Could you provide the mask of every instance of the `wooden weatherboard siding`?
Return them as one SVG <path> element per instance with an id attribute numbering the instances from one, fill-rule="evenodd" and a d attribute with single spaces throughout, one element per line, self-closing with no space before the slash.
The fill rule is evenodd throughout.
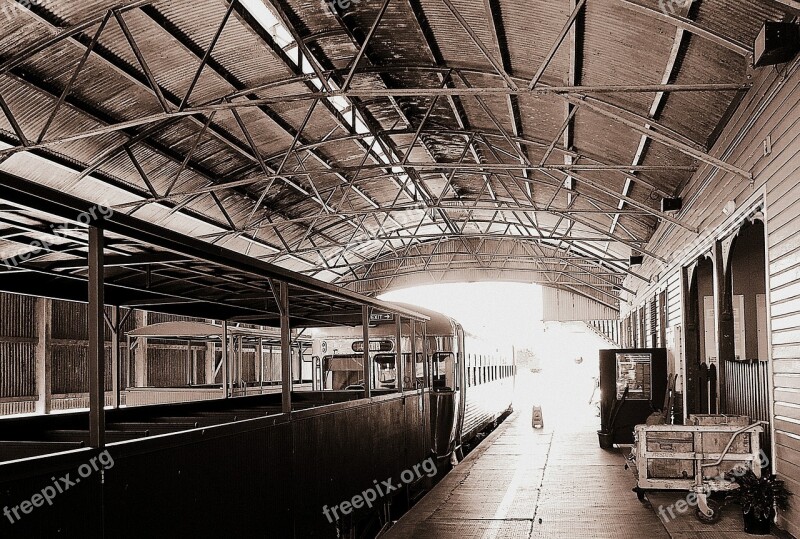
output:
<path id="1" fill-rule="evenodd" d="M 773 132 L 773 161 L 764 167 L 760 175 L 766 175 L 767 251 L 770 320 L 771 354 L 773 365 L 776 467 L 793 492 L 800 492 L 800 228 L 800 123 L 800 77 L 795 69 L 795 75 L 785 84 L 792 93 L 785 98 L 782 108 L 789 113 L 775 118 L 777 125 Z M 800 536 L 800 508 L 797 501 L 781 518 L 783 526 L 795 536 Z"/>
<path id="2" fill-rule="evenodd" d="M 666 267 L 648 257 L 640 270 L 646 276 L 660 275 L 668 280 L 669 324 L 677 323 L 673 306 L 681 306 L 674 299 L 676 283 L 672 283 L 674 272 L 706 250 L 732 226 L 732 218 L 722 213 L 726 201 L 734 200 L 738 210 L 755 204 L 763 196 L 767 248 L 770 352 L 774 388 L 775 467 L 793 492 L 800 492 L 800 225 L 800 111 L 800 58 L 789 65 L 756 70 L 752 86 L 710 153 L 755 174 L 752 184 L 737 176 L 702 165 L 680 193 L 684 200 L 684 209 L 677 216 L 702 232 L 697 235 L 663 221 L 647 247 L 670 261 Z M 637 292 L 622 309 L 623 316 L 647 303 L 659 287 L 628 278 L 625 285 Z M 800 500 L 795 500 L 793 508 L 779 516 L 779 524 L 794 535 L 800 537 Z M 768 135 L 771 139 L 771 153 L 764 157 L 764 142 Z"/>

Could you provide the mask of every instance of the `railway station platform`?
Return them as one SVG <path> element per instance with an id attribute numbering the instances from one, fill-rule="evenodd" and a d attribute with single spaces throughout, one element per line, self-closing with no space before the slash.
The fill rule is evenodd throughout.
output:
<path id="1" fill-rule="evenodd" d="M 642 505 L 631 490 L 636 485 L 633 473 L 624 466 L 628 448 L 603 450 L 598 447 L 596 434 L 589 425 L 535 430 L 531 428 L 530 408 L 514 413 L 390 529 L 384 537 L 388 539 L 427 538 L 479 538 L 484 539 L 539 538 L 688 539 L 698 537 L 733 539 L 752 537 L 742 532 L 742 518 L 738 506 L 727 507 L 721 520 L 713 525 L 701 524 L 690 510 L 665 521 L 657 515 L 659 506 L 667 507 L 686 496 L 684 492 L 664 492 L 647 494 L 653 509 Z"/>

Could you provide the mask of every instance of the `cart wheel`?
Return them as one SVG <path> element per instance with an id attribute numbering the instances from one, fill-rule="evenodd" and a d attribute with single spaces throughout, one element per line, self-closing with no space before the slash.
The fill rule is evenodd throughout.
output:
<path id="1" fill-rule="evenodd" d="M 636 493 L 638 501 L 642 503 L 645 508 L 651 508 L 651 504 L 645 497 L 645 491 L 637 486 L 637 487 L 632 488 L 632 491 Z"/>
<path id="2" fill-rule="evenodd" d="M 713 524 L 720 520 L 722 508 L 719 502 L 716 501 L 709 498 L 706 503 L 713 514 L 707 515 L 702 512 L 699 507 L 696 510 L 696 516 L 699 521 L 705 524 Z"/>

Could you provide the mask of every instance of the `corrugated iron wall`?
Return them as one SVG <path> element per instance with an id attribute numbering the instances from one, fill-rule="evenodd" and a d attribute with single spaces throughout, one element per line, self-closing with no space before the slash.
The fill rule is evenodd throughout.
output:
<path id="1" fill-rule="evenodd" d="M 148 346 L 147 376 L 148 386 L 159 387 L 172 387 L 186 385 L 188 382 L 188 367 L 186 349 L 178 348 Z"/>
<path id="2" fill-rule="evenodd" d="M 725 411 L 729 414 L 750 416 L 752 420 L 770 421 L 769 400 L 769 365 L 767 361 L 733 361 L 727 360 L 725 367 L 726 403 Z M 761 445 L 768 455 L 771 447 L 771 436 L 768 428 L 761 436 Z"/>
<path id="3" fill-rule="evenodd" d="M 51 392 L 53 396 L 52 408 L 59 410 L 85 406 L 88 374 L 87 354 L 88 350 L 87 317 L 87 305 L 80 303 L 52 300 L 0 292 L 0 415 L 34 411 L 33 407 L 38 398 L 36 371 L 38 342 L 43 329 L 38 318 L 37 301 L 51 302 L 50 333 L 47 348 L 51 363 Z M 148 346 L 151 359 L 148 367 L 151 383 L 158 387 L 186 385 L 188 374 L 185 346 L 178 350 L 151 342 Z M 106 324 L 105 335 L 105 390 L 112 390 L 111 328 Z M 197 362 L 195 383 L 205 383 L 205 346 L 194 346 L 194 361 Z M 130 315 L 121 329 L 120 358 L 126 359 L 124 334 L 136 327 L 137 316 Z M 170 316 L 158 313 L 149 313 L 149 324 L 174 320 L 200 320 L 195 318 Z M 122 368 L 123 388 L 127 385 L 126 375 L 129 369 Z M 249 365 L 248 376 L 254 376 L 254 365 Z M 106 307 L 107 314 L 111 316 L 112 308 Z"/>
<path id="4" fill-rule="evenodd" d="M 153 312 L 148 312 L 148 323 L 149 325 L 166 322 L 175 321 L 196 321 L 200 322 L 205 321 L 205 319 L 193 317 L 172 315 L 167 314 L 163 313 Z"/>
<path id="5" fill-rule="evenodd" d="M 35 309 L 35 298 L 24 296 L 8 294 L 0 294 L 0 374 L 0 398 L 31 397 L 35 400 L 36 391 L 35 368 L 35 351 L 37 339 Z"/>
<path id="6" fill-rule="evenodd" d="M 205 382 L 205 369 L 204 364 L 206 350 L 205 346 L 192 345 L 191 363 L 187 356 L 187 350 L 185 346 L 158 344 L 148 344 L 147 378 L 149 387 L 176 387 L 188 385 L 191 376 L 196 372 L 197 376 L 192 382 L 200 384 Z M 191 373 L 189 369 L 193 369 Z"/>
<path id="7" fill-rule="evenodd" d="M 619 311 L 577 294 L 549 287 L 542 286 L 543 321 L 585 321 L 619 319 Z"/>
<path id="8" fill-rule="evenodd" d="M 88 310 L 86 304 L 77 303 L 62 301 L 52 301 L 52 332 L 51 336 L 53 340 L 84 341 L 88 341 L 88 323 L 87 314 Z"/>
<path id="9" fill-rule="evenodd" d="M 12 337 L 34 339 L 36 338 L 36 325 L 35 317 L 36 299 L 29 296 L 16 295 L 4 293 L 0 295 L 0 334 L 1 338 Z"/>
<path id="10" fill-rule="evenodd" d="M 0 398 L 13 397 L 31 397 L 35 400 L 36 396 L 35 359 L 35 344 L 20 342 L 0 342 L 0 382 Z"/>
<path id="11" fill-rule="evenodd" d="M 69 344 L 51 343 L 52 371 L 51 383 L 53 395 L 80 393 L 88 393 L 88 344 Z M 109 392 L 112 388 L 111 366 L 111 352 L 110 345 L 105 346 L 105 390 Z"/>

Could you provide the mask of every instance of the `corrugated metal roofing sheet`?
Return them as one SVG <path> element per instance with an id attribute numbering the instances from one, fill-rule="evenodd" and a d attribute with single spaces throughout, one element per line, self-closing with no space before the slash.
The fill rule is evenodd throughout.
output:
<path id="1" fill-rule="evenodd" d="M 575 244 L 580 252 L 621 259 L 652 235 L 659 198 L 645 182 L 666 193 L 675 193 L 698 161 L 684 152 L 651 140 L 639 164 L 686 167 L 640 172 L 641 181 L 626 193 L 652 211 L 614 216 L 627 178 L 622 170 L 575 173 L 605 187 L 605 193 L 578 181 L 552 198 L 566 173 L 519 170 L 521 160 L 537 165 L 555 139 L 546 164 L 562 165 L 566 156 L 577 164 L 632 164 L 642 135 L 617 121 L 581 107 L 567 127 L 570 148 L 559 134 L 569 110 L 565 97 L 554 94 L 509 96 L 495 90 L 507 87 L 498 65 L 523 89 L 539 68 L 571 12 L 568 0 L 449 0 L 465 22 L 459 22 L 443 0 L 397 0 L 390 2 L 354 72 L 350 89 L 373 94 L 321 100 L 298 137 L 319 83 L 314 69 L 322 69 L 335 88 L 341 88 L 384 2 L 354 2 L 334 13 L 325 1 L 261 0 L 247 3 L 259 12 L 257 17 L 237 2 L 187 101 L 191 106 L 265 100 L 237 110 L 248 134 L 229 110 L 218 110 L 199 139 L 210 112 L 206 109 L 182 118 L 165 115 L 145 71 L 117 21 L 111 17 L 67 94 L 36 158 L 18 154 L 0 163 L 0 167 L 73 193 L 114 196 L 122 202 L 153 197 L 140 169 L 159 196 L 240 180 L 242 185 L 195 197 L 179 196 L 135 211 L 162 224 L 292 266 L 322 270 L 342 253 L 362 277 L 370 260 L 408 247 L 408 236 L 420 233 L 422 245 L 444 234 L 513 236 L 572 232 L 583 237 L 599 235 L 619 219 L 616 234 L 633 242 Z M 0 93 L 27 137 L 35 142 L 112 3 L 105 0 L 37 4 L 28 9 L 10 0 L 2 0 L 0 7 L 13 8 L 0 33 L 0 67 L 37 43 L 46 43 L 70 27 L 94 20 L 67 38 L 54 41 L 0 75 Z M 571 54 L 569 35 L 545 69 L 541 85 L 566 85 L 572 60 L 578 85 L 661 84 L 678 32 L 657 0 L 630 0 L 652 12 L 632 9 L 628 0 L 589 1 L 575 26 L 576 48 Z M 230 4 L 222 0 L 196 0 L 190 3 L 163 0 L 120 12 L 171 111 L 177 111 Z M 736 96 L 733 91 L 670 93 L 656 112 L 656 130 L 701 150 Z M 747 82 L 746 58 L 693 32 L 689 26 L 668 82 L 682 84 Z M 781 10 L 743 0 L 706 0 L 691 5 L 686 19 L 724 39 L 749 46 L 765 19 L 781 20 Z M 652 110 L 655 92 L 590 93 L 593 103 L 644 126 Z M 459 171 L 389 167 L 388 160 L 403 161 L 412 162 L 508 164 L 509 169 Z M 488 95 L 443 95 L 434 102 L 431 95 L 384 95 L 398 89 L 495 88 Z M 131 120 L 125 129 L 56 143 L 52 141 Z M 14 125 L 0 113 L 0 142 L 17 145 Z M 469 208 L 478 196 L 480 205 L 505 204 L 500 213 L 486 208 L 437 210 L 445 201 Z M 291 33 L 302 39 L 315 65 L 299 58 Z M 365 211 L 405 204 L 406 211 L 366 216 Z M 273 181 L 258 159 L 273 171 L 282 166 L 284 178 Z M 343 268 L 319 274 L 327 278 L 349 275 Z M 274 20 L 275 28 L 259 28 L 257 20 Z M 580 210 L 582 224 L 562 212 Z M 443 210 L 459 221 L 454 225 L 443 220 Z M 291 147 L 304 149 L 283 159 Z M 511 212 L 522 207 L 530 219 Z M 616 261 L 606 269 L 623 270 Z M 356 170 L 362 162 L 374 168 Z M 270 37 L 277 27 L 282 38 Z"/>

